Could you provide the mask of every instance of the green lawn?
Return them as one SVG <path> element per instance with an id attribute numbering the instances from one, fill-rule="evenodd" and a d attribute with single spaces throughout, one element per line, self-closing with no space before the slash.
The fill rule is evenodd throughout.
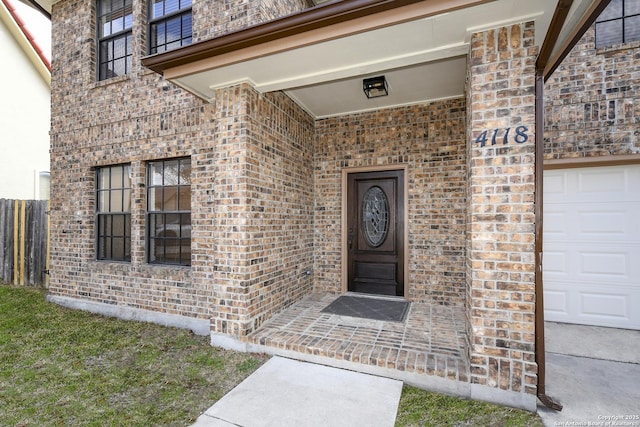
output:
<path id="1" fill-rule="evenodd" d="M 233 352 L 210 347 L 208 337 L 198 337 L 188 331 L 145 323 L 125 321 L 67 309 L 45 302 L 45 293 L 41 290 L 0 285 L 0 425 L 17 426 L 70 425 L 93 426 L 111 426 L 190 425 L 206 409 L 267 360 L 267 356 Z M 542 426 L 536 415 L 503 407 L 445 396 L 409 387 L 404 387 L 396 426 Z"/>
<path id="2" fill-rule="evenodd" d="M 403 426 L 467 426 L 490 427 L 514 427 L 518 426 L 537 427 L 544 426 L 538 415 L 525 411 L 477 401 L 467 400 L 426 391 L 404 385 L 396 421 L 396 427 Z"/>
<path id="3" fill-rule="evenodd" d="M 67 309 L 45 302 L 43 291 L 0 285 L 0 425 L 36 426 L 49 425 L 115 426 L 128 425 L 189 425 L 205 410 L 263 363 L 265 356 L 226 351 L 209 346 L 209 337 L 196 336 L 189 331 L 145 323 L 119 320 Z"/>

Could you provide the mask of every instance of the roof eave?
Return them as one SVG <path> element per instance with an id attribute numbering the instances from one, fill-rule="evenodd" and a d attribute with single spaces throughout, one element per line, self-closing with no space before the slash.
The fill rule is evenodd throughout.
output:
<path id="1" fill-rule="evenodd" d="M 19 0 L 35 9 L 41 13 L 47 18 L 50 20 L 51 18 L 51 8 L 50 4 L 46 4 L 45 2 L 41 2 L 34 0 Z"/>
<path id="2" fill-rule="evenodd" d="M 559 34 L 555 34 L 555 39 L 551 40 L 552 46 L 550 46 L 548 55 L 544 60 L 537 63 L 537 67 L 543 69 L 544 82 L 546 81 L 562 62 L 565 58 L 579 41 L 585 33 L 594 23 L 603 10 L 607 7 L 611 0 L 594 0 L 586 10 L 579 21 L 574 27 L 570 29 L 569 34 L 562 40 L 558 43 Z"/>
<path id="3" fill-rule="evenodd" d="M 49 61 L 46 57 L 37 43 L 11 5 L 4 0 L 0 0 L 0 18 L 6 23 L 17 42 L 45 82 L 50 88 L 51 84 L 51 66 Z"/>
<path id="4" fill-rule="evenodd" d="M 142 64 L 158 73 L 163 74 L 165 70 L 209 58 L 297 35 L 307 32 L 396 9 L 425 1 L 426 0 L 345 0 L 312 7 L 302 12 L 281 18 L 178 49 L 164 53 L 150 56 L 143 58 Z M 492 0 L 474 1 L 449 0 L 441 2 L 451 5 L 450 10 L 458 5 L 483 3 Z"/>

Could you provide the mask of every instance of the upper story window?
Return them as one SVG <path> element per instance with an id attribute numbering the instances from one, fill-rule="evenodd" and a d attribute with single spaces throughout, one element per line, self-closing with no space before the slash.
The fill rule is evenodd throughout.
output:
<path id="1" fill-rule="evenodd" d="M 132 0 L 97 0 L 97 6 L 98 50 L 98 80 L 104 80 L 113 77 L 127 74 L 131 71 L 132 61 L 132 25 L 133 21 Z"/>
<path id="2" fill-rule="evenodd" d="M 130 165 L 118 165 L 99 168 L 96 174 L 97 182 L 96 191 L 97 207 L 96 211 L 97 239 L 97 259 L 104 260 L 131 261 L 131 192 Z"/>
<path id="3" fill-rule="evenodd" d="M 148 201 L 147 205 L 148 213 L 148 262 L 167 264 L 190 265 L 191 261 L 191 160 L 187 158 L 166 160 L 150 162 L 148 166 Z"/>
<path id="4" fill-rule="evenodd" d="M 596 20 L 596 48 L 605 47 L 640 40 L 640 0 L 612 0 L 610 3 Z"/>
<path id="5" fill-rule="evenodd" d="M 160 53 L 187 45 L 191 44 L 192 40 L 192 0 L 152 0 L 150 6 L 149 39 L 149 46 L 150 54 Z"/>

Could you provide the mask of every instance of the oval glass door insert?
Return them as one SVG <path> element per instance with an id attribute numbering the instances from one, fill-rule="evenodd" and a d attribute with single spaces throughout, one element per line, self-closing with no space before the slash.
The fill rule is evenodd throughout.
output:
<path id="1" fill-rule="evenodd" d="M 373 186 L 366 191 L 363 197 L 362 204 L 362 229 L 363 235 L 367 243 L 373 247 L 379 247 L 385 240 L 387 236 L 389 227 L 389 205 L 387 197 L 383 190 L 377 186 Z"/>

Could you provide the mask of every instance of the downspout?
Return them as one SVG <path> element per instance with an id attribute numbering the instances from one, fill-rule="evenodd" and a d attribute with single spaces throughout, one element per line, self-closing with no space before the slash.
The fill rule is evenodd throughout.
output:
<path id="1" fill-rule="evenodd" d="M 534 212 L 536 225 L 535 230 L 535 298 L 536 302 L 535 311 L 535 360 L 538 366 L 537 385 L 537 396 L 544 405 L 554 410 L 561 411 L 563 406 L 554 400 L 546 394 L 546 368 L 543 284 L 543 182 L 544 160 L 544 83 L 567 55 L 608 4 L 611 0 L 595 0 L 590 6 L 575 29 L 560 48 L 559 52 L 553 54 L 559 37 L 574 0 L 559 0 L 553 15 L 547 35 L 543 43 L 536 61 L 535 80 L 535 133 L 536 137 L 535 158 L 535 202 Z"/>
<path id="2" fill-rule="evenodd" d="M 563 406 L 546 394 L 546 363 L 543 284 L 543 270 L 542 266 L 543 256 L 543 195 L 544 129 L 544 84 L 545 78 L 544 71 L 572 5 L 573 0 L 560 0 L 557 5 L 553 15 L 547 35 L 543 43 L 536 61 L 535 78 L 535 133 L 536 137 L 535 152 L 535 193 L 534 204 L 535 228 L 535 360 L 538 367 L 537 384 L 537 397 L 547 407 L 560 412 Z"/>
<path id="3" fill-rule="evenodd" d="M 554 400 L 546 394 L 546 374 L 544 306 L 542 272 L 543 202 L 543 176 L 544 142 L 544 71 L 540 68 L 536 68 L 535 77 L 535 133 L 536 137 L 535 156 L 535 235 L 535 261 L 536 265 L 535 278 L 535 335 L 536 339 L 535 348 L 535 358 L 538 368 L 537 398 L 547 407 L 560 412 L 563 407 L 560 403 Z"/>

